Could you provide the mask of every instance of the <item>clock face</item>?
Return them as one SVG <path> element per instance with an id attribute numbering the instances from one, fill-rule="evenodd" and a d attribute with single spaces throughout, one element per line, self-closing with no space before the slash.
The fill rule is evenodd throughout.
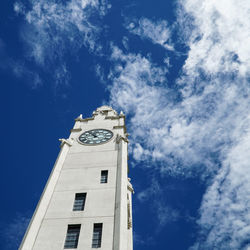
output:
<path id="1" fill-rule="evenodd" d="M 107 142 L 108 141 L 113 137 L 113 133 L 109 130 L 103 129 L 94 129 L 85 132 L 79 136 L 79 141 L 83 143 L 83 144 L 94 145 L 95 145 Z"/>

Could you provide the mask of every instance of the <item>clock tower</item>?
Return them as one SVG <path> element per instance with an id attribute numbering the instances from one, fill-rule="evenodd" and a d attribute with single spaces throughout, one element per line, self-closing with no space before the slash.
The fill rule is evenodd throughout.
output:
<path id="1" fill-rule="evenodd" d="M 91 118 L 82 118 L 82 114 L 78 117 L 68 139 L 60 139 L 61 143 L 61 149 L 52 171 L 19 249 L 22 250 L 50 250 L 75 249 L 90 250 L 94 248 L 98 248 L 102 250 L 133 250 L 132 225 L 132 198 L 133 188 L 128 177 L 128 157 L 127 146 L 128 142 L 125 124 L 125 117 L 123 113 L 117 114 L 115 110 L 108 106 L 103 106 L 95 110 Z"/>

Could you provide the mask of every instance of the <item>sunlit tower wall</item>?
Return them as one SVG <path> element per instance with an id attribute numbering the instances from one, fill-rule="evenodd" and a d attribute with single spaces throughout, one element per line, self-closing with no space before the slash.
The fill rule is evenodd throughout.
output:
<path id="1" fill-rule="evenodd" d="M 68 139 L 60 139 L 61 143 L 61 149 L 28 228 L 19 249 L 24 250 L 43 250 L 80 249 L 89 250 L 95 248 L 106 250 L 133 250 L 132 223 L 132 198 L 133 188 L 128 177 L 128 154 L 127 149 L 128 143 L 125 122 L 125 117 L 122 112 L 119 114 L 109 106 L 102 106 L 93 112 L 93 117 L 83 119 L 81 115 L 75 120 L 75 124 Z"/>

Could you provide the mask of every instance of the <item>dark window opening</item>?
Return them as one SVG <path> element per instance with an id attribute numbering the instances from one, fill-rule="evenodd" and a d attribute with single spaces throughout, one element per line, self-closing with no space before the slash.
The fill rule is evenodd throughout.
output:
<path id="1" fill-rule="evenodd" d="M 86 197 L 86 193 L 76 193 L 75 195 L 75 199 L 73 209 L 73 211 L 83 211 L 85 206 Z"/>
<path id="2" fill-rule="evenodd" d="M 107 183 L 108 181 L 108 170 L 105 170 L 101 171 L 101 178 L 100 182 L 103 183 Z"/>
<path id="3" fill-rule="evenodd" d="M 100 223 L 95 223 L 94 225 L 93 232 L 92 247 L 93 248 L 99 248 L 101 247 L 102 233 L 102 225 L 104 224 Z"/>
<path id="4" fill-rule="evenodd" d="M 79 224 L 75 225 L 68 225 L 67 233 L 65 242 L 64 247 L 66 249 L 73 248 L 77 248 L 81 225 Z"/>

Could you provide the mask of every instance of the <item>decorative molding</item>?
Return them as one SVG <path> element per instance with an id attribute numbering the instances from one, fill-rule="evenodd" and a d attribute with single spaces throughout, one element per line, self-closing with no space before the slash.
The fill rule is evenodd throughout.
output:
<path id="1" fill-rule="evenodd" d="M 105 106 L 102 106 L 98 108 L 93 112 L 93 116 L 101 115 L 105 115 L 105 117 L 106 115 L 105 120 L 108 115 L 109 113 L 109 117 L 116 117 L 117 116 L 117 112 L 113 109 L 112 108 L 112 107 L 104 105 Z M 109 119 L 108 117 L 107 119 Z M 109 118 L 111 119 L 113 118 Z"/>
<path id="2" fill-rule="evenodd" d="M 103 111 L 98 111 L 100 112 L 96 111 L 95 111 L 91 114 L 94 116 L 95 116 L 99 114 L 103 114 Z"/>
<path id="3" fill-rule="evenodd" d="M 130 134 L 126 133 L 127 131 L 126 126 L 125 125 L 121 125 L 119 126 L 113 126 L 113 129 L 124 129 L 126 139 L 128 137 L 129 135 Z"/>
<path id="4" fill-rule="evenodd" d="M 83 120 L 82 114 L 79 115 L 75 120 L 75 121 L 86 122 L 90 121 L 95 119 L 95 116 L 100 115 L 104 115 L 105 117 L 105 119 L 111 119 L 111 120 L 123 118 L 125 119 L 125 116 L 123 112 L 121 111 L 119 115 L 118 115 L 116 111 L 109 106 L 104 106 L 97 108 L 92 114 L 93 116 L 89 118 L 84 118 Z M 108 114 L 110 112 L 113 114 L 109 114 L 109 117 Z"/>
<path id="5" fill-rule="evenodd" d="M 74 120 L 76 121 L 80 121 L 84 118 L 82 118 L 82 114 L 81 114 Z"/>
<path id="6" fill-rule="evenodd" d="M 67 144 L 70 148 L 73 144 L 73 139 L 63 139 L 63 138 L 58 140 L 61 142 L 60 147 L 63 147 L 64 144 Z"/>
<path id="7" fill-rule="evenodd" d="M 70 132 L 78 132 L 82 131 L 82 128 L 74 128 L 76 129 L 71 129 Z"/>
<path id="8" fill-rule="evenodd" d="M 113 120 L 123 118 L 125 118 L 125 116 L 123 113 L 122 115 L 110 116 L 106 116 L 105 119 L 109 119 Z"/>
<path id="9" fill-rule="evenodd" d="M 126 132 L 126 126 L 124 125 L 121 125 L 117 126 L 113 126 L 113 129 L 120 129 L 123 128 Z"/>
<path id="10" fill-rule="evenodd" d="M 76 118 L 75 121 L 86 122 L 90 120 L 94 120 L 94 118 L 92 117 L 90 118 L 83 118 L 85 119 Z"/>
<path id="11" fill-rule="evenodd" d="M 132 224 L 131 209 L 131 202 L 129 197 L 131 196 L 128 194 L 127 195 L 127 228 L 130 229 L 132 228 Z"/>
<path id="12" fill-rule="evenodd" d="M 117 116 L 106 116 L 105 119 L 116 120 L 114 119 L 119 119 L 121 117 Z"/>
<path id="13" fill-rule="evenodd" d="M 132 227 L 132 223 L 131 212 L 130 208 L 131 204 L 130 206 L 130 202 L 128 199 L 127 207 L 128 221 L 127 229 L 133 228 Z"/>
<path id="14" fill-rule="evenodd" d="M 125 130 L 125 125 L 121 125 L 123 126 L 113 126 L 113 129 L 117 129 L 124 128 Z"/>
<path id="15" fill-rule="evenodd" d="M 114 110 L 111 106 L 105 105 L 102 106 L 97 108 L 96 111 L 114 111 Z"/>
<path id="16" fill-rule="evenodd" d="M 123 141 L 128 143 L 129 142 L 127 138 L 122 136 L 118 134 L 117 133 L 116 141 L 117 145 L 122 139 Z"/>
<path id="17" fill-rule="evenodd" d="M 134 194 L 135 193 L 132 185 L 130 181 L 132 179 L 128 178 L 128 181 L 127 188 L 130 192 Z"/>

